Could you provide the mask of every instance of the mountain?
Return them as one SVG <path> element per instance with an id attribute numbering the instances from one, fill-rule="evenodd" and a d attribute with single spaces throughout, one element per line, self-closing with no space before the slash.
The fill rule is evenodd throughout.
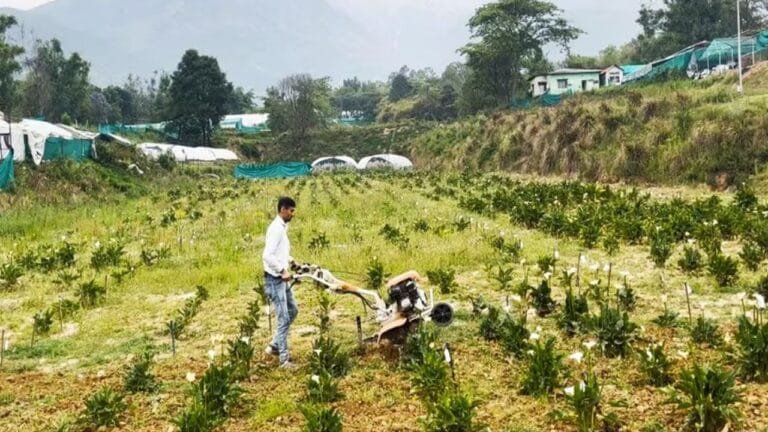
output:
<path id="1" fill-rule="evenodd" d="M 186 49 L 193 48 L 204 54 L 215 56 L 230 79 L 236 84 L 255 89 L 259 93 L 289 73 L 308 72 L 316 76 L 381 76 L 381 61 L 376 52 L 375 38 L 347 15 L 330 6 L 323 0 L 219 0 L 215 3 L 208 0 L 132 0 L 56 0 L 28 11 L 0 9 L 0 13 L 14 14 L 22 25 L 17 38 L 29 47 L 35 39 L 59 38 L 67 51 L 77 51 L 92 64 L 92 81 L 101 85 L 123 82 L 129 73 L 146 77 L 158 70 L 173 71 Z"/>

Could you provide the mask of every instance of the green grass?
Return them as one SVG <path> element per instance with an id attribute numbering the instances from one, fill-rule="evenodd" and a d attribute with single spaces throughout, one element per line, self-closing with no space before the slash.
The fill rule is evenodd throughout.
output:
<path id="1" fill-rule="evenodd" d="M 296 218 L 289 230 L 294 258 L 323 265 L 349 281 L 361 284 L 375 256 L 391 276 L 414 268 L 424 276 L 429 269 L 454 268 L 458 286 L 451 295 L 442 295 L 434 284 L 424 281 L 424 287 L 456 306 L 455 324 L 439 332 L 439 341 L 452 345 L 459 382 L 481 400 L 477 419 L 500 431 L 516 425 L 534 430 L 570 430 L 570 423 L 549 413 L 567 411 L 558 388 L 554 399 L 525 397 L 517 394 L 524 364 L 506 357 L 500 345 L 480 340 L 477 321 L 471 315 L 470 298 L 481 294 L 491 304 L 502 307 L 506 293 L 499 292 L 485 265 L 499 258 L 487 239 L 494 234 L 521 238 L 531 284 L 538 285 L 542 276 L 534 264 L 538 257 L 559 249 L 558 269 L 574 266 L 582 251 L 590 260 L 582 275 L 582 289 L 592 277 L 588 265 L 613 263 L 615 288 L 621 271 L 628 271 L 639 302 L 631 320 L 642 326 L 641 339 L 663 341 L 671 358 L 680 350 L 691 353 L 685 363 L 722 358 L 724 351 L 689 345 L 686 329 L 662 330 L 649 321 L 662 312 L 661 293 L 669 295 L 669 307 L 687 320 L 687 308 L 681 285 L 688 280 L 694 288 L 693 317 L 705 314 L 716 319 L 725 333 L 733 330 L 733 316 L 741 313 L 741 304 L 734 294 L 721 293 L 706 272 L 689 278 L 669 265 L 665 272 L 666 287 L 659 285 L 661 271 L 653 268 L 646 245 L 623 245 L 613 258 L 601 250 L 584 250 L 578 243 L 511 225 L 508 214 L 481 216 L 460 208 L 452 198 L 433 199 L 433 185 L 446 179 L 421 177 L 423 184 L 414 184 L 414 177 L 369 176 L 358 180 L 349 175 L 261 182 L 203 181 L 194 187 L 180 185 L 178 199 L 171 198 L 163 185 L 146 197 L 84 200 L 77 205 L 18 206 L 4 213 L 0 244 L 16 244 L 0 256 L 0 262 L 29 248 L 58 243 L 63 234 L 77 246 L 76 265 L 85 281 L 94 278 L 103 284 L 105 272 L 97 273 L 88 266 L 94 244 L 120 236 L 126 240 L 126 259 L 137 264 L 142 248 L 170 247 L 171 257 L 152 267 L 140 266 L 120 284 L 110 277 L 106 301 L 93 309 L 81 310 L 64 323 L 76 332 L 63 333 L 56 317 L 50 334 L 31 345 L 31 316 L 62 298 L 73 298 L 72 290 L 61 290 L 52 282 L 56 275 L 30 271 L 15 290 L 0 293 L 0 311 L 11 342 L 2 373 L 14 382 L 1 393 L 11 411 L 3 420 L 11 428 L 43 429 L 67 414 L 75 417 L 84 397 L 105 384 L 119 385 L 127 359 L 151 343 L 159 352 L 152 370 L 162 385 L 161 398 L 132 400 L 126 426 L 164 432 L 181 411 L 187 390 L 185 374 L 193 371 L 199 379 L 206 367 L 208 350 L 221 351 L 211 338 L 237 336 L 237 322 L 256 295 L 252 290 L 260 280 L 264 233 L 273 216 L 277 196 L 291 193 L 299 202 Z M 370 348 L 354 357 L 351 372 L 338 383 L 346 399 L 334 406 L 342 412 L 346 430 L 379 430 L 383 427 L 415 431 L 424 412 L 406 374 L 382 349 Z M 286 373 L 259 352 L 270 338 L 264 316 L 254 338 L 257 355 L 252 379 L 243 383 L 246 401 L 226 425 L 227 430 L 299 431 L 303 423 L 297 407 L 307 379 L 306 370 Z M 595 357 L 601 382 L 610 386 L 603 398 L 617 405 L 662 404 L 665 395 L 638 385 L 643 381 L 633 358 L 609 359 Z M 298 332 L 317 324 L 317 287 L 307 283 L 294 288 L 301 310 L 290 339 L 296 362 L 305 369 L 315 334 Z M 356 348 L 355 317 L 361 314 L 366 335 L 376 330 L 357 299 L 337 296 L 330 335 L 346 349 Z M 211 292 L 177 343 L 177 357 L 171 357 L 169 339 L 162 330 L 199 284 Z M 645 413 L 620 406 L 612 407 L 633 431 L 654 420 L 677 428 L 681 417 L 670 411 Z M 556 319 L 531 317 L 527 328 L 558 337 L 558 348 L 567 355 L 582 348 L 589 335 L 566 338 L 558 331 Z M 408 239 L 409 247 L 402 249 L 379 234 L 385 224 L 398 228 Z M 310 250 L 309 241 L 322 231 L 329 241 L 328 249 Z M 181 219 L 163 228 L 158 221 L 169 208 L 175 208 Z M 748 431 L 767 426 L 764 418 L 746 411 Z M 565 292 L 557 271 L 552 283 L 554 300 L 562 304 Z M 656 190 L 662 199 L 681 191 L 686 197 L 701 196 L 701 190 Z M 524 265 L 507 263 L 513 267 L 513 285 L 518 285 L 527 270 Z M 464 232 L 451 227 L 458 215 L 472 220 Z M 741 269 L 740 277 L 746 288 L 760 276 Z M 724 253 L 733 256 L 740 249 L 737 242 L 725 242 Z M 196 208 L 204 215 L 196 221 L 185 217 L 188 208 Z M 431 228 L 426 233 L 413 227 L 422 218 Z M 676 262 L 683 250 L 678 244 L 669 262 Z M 747 390 L 757 394 L 765 388 L 747 383 Z M 593 314 L 599 308 L 590 300 Z"/>

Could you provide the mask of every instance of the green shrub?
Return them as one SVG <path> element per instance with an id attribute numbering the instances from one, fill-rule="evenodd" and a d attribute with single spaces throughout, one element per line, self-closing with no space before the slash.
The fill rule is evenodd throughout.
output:
<path id="1" fill-rule="evenodd" d="M 735 387 L 735 378 L 733 374 L 715 366 L 695 364 L 692 368 L 683 371 L 678 384 L 678 392 L 672 394 L 670 402 L 675 403 L 680 408 L 688 411 L 688 427 L 699 432 L 720 432 L 728 423 L 732 424 L 738 421 L 739 413 L 734 405 L 739 402 L 740 398 Z"/>
<path id="2" fill-rule="evenodd" d="M 340 414 L 335 408 L 312 404 L 300 406 L 300 409 L 306 421 L 304 431 L 309 432 L 342 432 L 342 418 Z"/>
<path id="3" fill-rule="evenodd" d="M 333 377 L 329 372 L 323 370 L 318 373 L 312 375 L 307 382 L 307 394 L 308 400 L 314 403 L 330 403 L 340 400 L 343 396 L 339 390 L 338 386 Z"/>
<path id="4" fill-rule="evenodd" d="M 188 406 L 179 417 L 173 420 L 173 423 L 179 428 L 179 432 L 212 432 L 218 425 L 222 423 L 222 420 L 208 410 L 204 404 L 195 399 L 192 405 Z"/>
<path id="5" fill-rule="evenodd" d="M 86 406 L 81 418 L 83 422 L 96 428 L 118 426 L 120 417 L 127 407 L 123 400 L 123 395 L 114 391 L 107 387 L 103 387 L 87 398 L 85 402 Z"/>
<path id="6" fill-rule="evenodd" d="M 234 368 L 230 365 L 219 365 L 214 363 L 208 368 L 203 376 L 194 386 L 193 390 L 193 395 L 212 416 L 219 418 L 226 418 L 234 407 L 238 402 L 242 392 L 241 388 L 234 382 Z"/>
<path id="7" fill-rule="evenodd" d="M 635 339 L 638 326 L 630 320 L 628 313 L 611 307 L 607 305 L 603 305 L 599 315 L 593 317 L 591 325 L 602 347 L 603 353 L 608 357 L 625 356 L 628 352 L 632 343 Z"/>
<path id="8" fill-rule="evenodd" d="M 33 327 L 35 334 L 40 335 L 46 335 L 49 333 L 53 323 L 53 315 L 51 311 L 47 310 L 35 314 L 33 318 Z"/>
<path id="9" fill-rule="evenodd" d="M 154 376 L 150 371 L 152 363 L 153 355 L 151 351 L 146 351 L 139 355 L 133 364 L 126 369 L 126 373 L 124 377 L 124 390 L 134 393 L 139 392 L 145 392 L 150 393 L 156 391 L 159 386 Z"/>
<path id="10" fill-rule="evenodd" d="M 746 241 L 743 246 L 740 254 L 739 255 L 743 262 L 746 268 L 753 272 L 758 270 L 760 264 L 765 257 L 765 253 L 762 248 L 755 241 Z"/>
<path id="11" fill-rule="evenodd" d="M 427 277 L 430 282 L 437 285 L 441 294 L 451 294 L 458 285 L 455 281 L 455 269 L 445 269 L 439 268 L 427 272 Z"/>
<path id="12" fill-rule="evenodd" d="M 764 323 L 753 323 L 743 315 L 739 320 L 738 330 L 735 339 L 738 346 L 737 357 L 739 365 L 739 374 L 746 379 L 762 383 L 768 382 L 768 324 Z"/>
<path id="13" fill-rule="evenodd" d="M 722 342 L 722 336 L 719 331 L 717 324 L 714 320 L 699 316 L 690 330 L 692 341 L 698 344 L 707 344 L 711 346 L 719 346 Z"/>
<path id="14" fill-rule="evenodd" d="M 247 379 L 250 376 L 251 366 L 254 354 L 254 348 L 250 341 L 250 339 L 246 337 L 242 337 L 229 341 L 228 346 L 228 359 L 229 363 L 232 368 L 232 379 L 239 381 Z"/>
<path id="15" fill-rule="evenodd" d="M 84 308 L 91 308 L 101 303 L 106 295 L 106 288 L 97 284 L 94 279 L 90 281 L 80 284 L 76 294 L 79 299 L 80 305 Z"/>
<path id="16" fill-rule="evenodd" d="M 17 284 L 19 279 L 24 275 L 24 269 L 13 261 L 8 262 L 0 265 L 0 291 L 4 290 L 8 290 L 12 288 Z"/>
<path id="17" fill-rule="evenodd" d="M 326 371 L 335 377 L 342 377 L 346 375 L 350 366 L 350 358 L 348 353 L 343 351 L 340 346 L 328 336 L 321 335 L 313 344 L 313 350 L 310 356 L 309 365 L 312 372 L 316 374 L 322 371 Z"/>
<path id="18" fill-rule="evenodd" d="M 575 415 L 577 428 L 581 432 L 592 432 L 596 431 L 599 424 L 598 416 L 602 399 L 602 388 L 594 372 L 589 372 L 586 376 L 585 381 L 581 381 L 571 387 L 565 388 L 565 398 L 568 405 Z"/>
<path id="19" fill-rule="evenodd" d="M 586 322 L 588 326 L 588 318 L 589 311 L 588 300 L 585 295 L 575 295 L 570 287 L 566 292 L 566 297 L 562 311 L 558 319 L 559 327 L 569 336 L 574 336 L 583 330 Z"/>
<path id="20" fill-rule="evenodd" d="M 521 389 L 523 394 L 539 396 L 546 395 L 559 386 L 563 370 L 562 360 L 564 355 L 556 350 L 556 339 L 553 337 L 549 337 L 544 341 L 538 340 L 533 343 L 528 354 L 528 363 L 524 373 Z"/>
<path id="21" fill-rule="evenodd" d="M 434 404 L 429 406 L 427 418 L 423 423 L 424 432 L 478 432 L 486 430 L 486 426 L 480 423 L 476 419 L 476 409 L 478 406 L 478 402 L 467 395 L 457 392 L 447 392 Z"/>
<path id="22" fill-rule="evenodd" d="M 710 257 L 708 267 L 709 274 L 714 277 L 717 283 L 721 288 L 733 286 L 738 278 L 738 262 L 734 259 L 720 254 Z"/>
<path id="23" fill-rule="evenodd" d="M 665 352 L 663 344 L 652 344 L 643 351 L 639 351 L 640 366 L 645 376 L 648 383 L 654 386 L 660 387 L 668 385 L 672 382 L 671 369 L 672 365 Z"/>
<path id="24" fill-rule="evenodd" d="M 445 361 L 441 352 L 432 348 L 428 348 L 423 351 L 421 361 L 411 363 L 408 368 L 412 376 L 411 380 L 418 395 L 428 404 L 434 403 L 449 389 L 451 385 L 449 368 Z"/>
<path id="25" fill-rule="evenodd" d="M 556 305 L 555 301 L 551 298 L 551 289 L 549 285 L 549 281 L 547 279 L 543 279 L 540 285 L 532 293 L 533 298 L 532 301 L 537 313 L 541 317 L 545 317 L 554 312 Z"/>
<path id="26" fill-rule="evenodd" d="M 683 250 L 683 255 L 678 261 L 678 266 L 683 272 L 690 273 L 695 273 L 699 271 L 703 266 L 703 257 L 700 251 L 692 246 L 685 246 Z"/>

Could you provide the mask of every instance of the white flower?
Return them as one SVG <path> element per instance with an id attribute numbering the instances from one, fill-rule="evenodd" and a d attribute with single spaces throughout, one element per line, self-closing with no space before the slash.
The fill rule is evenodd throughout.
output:
<path id="1" fill-rule="evenodd" d="M 536 334 L 537 333 L 541 333 L 542 332 L 542 328 L 541 326 L 537 326 L 535 329 Z"/>
<path id="2" fill-rule="evenodd" d="M 629 272 L 625 271 L 621 271 L 620 274 L 621 277 L 623 278 L 627 278 L 629 276 Z"/>
<path id="3" fill-rule="evenodd" d="M 610 263 L 606 263 L 603 268 L 603 270 L 605 273 L 609 273 L 607 272 L 611 271 L 611 265 Z"/>
<path id="4" fill-rule="evenodd" d="M 691 287 L 686 282 L 684 285 L 684 293 L 689 296 L 693 295 L 693 291 Z"/>
<path id="5" fill-rule="evenodd" d="M 535 333 L 531 333 L 529 337 L 529 340 L 534 341 L 541 339 L 539 334 L 534 332 Z"/>
<path id="6" fill-rule="evenodd" d="M 317 374 L 313 375 L 312 374 L 311 379 L 312 381 L 318 384 L 320 383 L 320 379 L 319 375 L 315 375 Z"/>
<path id="7" fill-rule="evenodd" d="M 717 226 L 718 225 L 718 221 L 717 220 L 713 220 L 712 223 L 713 226 Z"/>
<path id="8" fill-rule="evenodd" d="M 590 266 L 590 270 L 594 272 L 598 271 L 599 269 L 599 264 L 594 264 Z"/>
<path id="9" fill-rule="evenodd" d="M 691 245 L 695 244 L 695 240 L 696 239 L 691 238 L 687 239 L 686 243 L 689 245 Z"/>
<path id="10" fill-rule="evenodd" d="M 741 292 L 736 295 L 737 300 L 744 300 L 746 297 L 747 296 L 745 292 Z"/>
<path id="11" fill-rule="evenodd" d="M 534 351 L 532 350 L 528 350 L 527 353 L 528 355 L 532 356 L 534 355 Z"/>
<path id="12" fill-rule="evenodd" d="M 217 354 L 216 350 L 212 349 L 207 352 L 207 353 L 208 358 L 212 361 L 216 359 Z"/>
<path id="13" fill-rule="evenodd" d="M 577 271 L 578 270 L 574 267 L 572 267 L 567 270 L 567 275 L 570 276 L 574 275 Z"/>
<path id="14" fill-rule="evenodd" d="M 677 352 L 678 357 L 679 357 L 682 359 L 687 359 L 689 355 L 690 354 L 686 351 L 683 351 L 681 350 Z"/>
<path id="15" fill-rule="evenodd" d="M 757 308 L 761 310 L 765 310 L 766 308 L 766 303 L 765 298 L 762 294 L 755 293 L 753 295 L 755 299 Z"/>
<path id="16" fill-rule="evenodd" d="M 589 340 L 591 341 L 584 342 L 583 345 L 584 346 L 588 349 L 590 350 L 594 348 L 597 344 L 598 343 L 594 340 Z"/>
<path id="17" fill-rule="evenodd" d="M 99 249 L 101 246 L 101 245 L 100 241 L 97 240 L 94 245 L 95 247 L 95 249 Z"/>
<path id="18" fill-rule="evenodd" d="M 560 258 L 560 254 L 558 250 L 555 250 L 553 256 L 555 260 L 559 260 Z"/>
<path id="19" fill-rule="evenodd" d="M 514 294 L 510 296 L 510 298 L 513 302 L 517 303 L 521 303 L 522 302 L 522 298 L 520 295 Z"/>
<path id="20" fill-rule="evenodd" d="M 511 311 L 511 307 L 507 304 L 505 304 L 502 306 L 502 310 L 506 313 L 509 313 Z"/>
<path id="21" fill-rule="evenodd" d="M 552 276 L 552 273 L 550 272 L 545 272 L 543 275 L 545 279 L 545 280 L 549 280 Z"/>
<path id="22" fill-rule="evenodd" d="M 653 360 L 654 356 L 650 349 L 647 349 L 645 353 L 648 360 Z"/>
<path id="23" fill-rule="evenodd" d="M 185 379 L 190 383 L 195 381 L 196 379 L 196 375 L 192 372 L 187 372 Z"/>
<path id="24" fill-rule="evenodd" d="M 575 391 L 575 387 L 573 386 L 569 386 L 564 389 L 564 393 L 569 396 L 574 396 Z"/>
<path id="25" fill-rule="evenodd" d="M 598 280 L 592 279 L 594 280 L 591 280 L 589 284 L 594 287 L 595 286 L 599 285 L 599 280 Z"/>
<path id="26" fill-rule="evenodd" d="M 211 343 L 214 345 L 216 345 L 220 343 L 224 340 L 224 338 L 221 334 L 211 335 Z"/>
<path id="27" fill-rule="evenodd" d="M 247 336 L 242 336 L 240 339 L 243 343 L 248 344 L 250 344 L 250 338 Z"/>
<path id="28" fill-rule="evenodd" d="M 685 237 L 690 237 L 690 233 L 686 231 L 684 234 Z"/>
<path id="29" fill-rule="evenodd" d="M 523 265 L 527 264 L 526 263 L 526 261 L 524 258 L 520 260 L 520 264 Z"/>
<path id="30" fill-rule="evenodd" d="M 588 261 L 588 259 L 586 255 L 580 255 L 580 263 L 582 264 L 586 264 Z"/>
<path id="31" fill-rule="evenodd" d="M 577 351 L 568 356 L 568 359 L 573 361 L 577 363 L 579 363 L 582 361 L 584 354 L 581 352 Z"/>
<path id="32" fill-rule="evenodd" d="M 666 304 L 668 302 L 668 298 L 667 294 L 663 294 L 662 293 L 661 298 L 662 303 Z"/>

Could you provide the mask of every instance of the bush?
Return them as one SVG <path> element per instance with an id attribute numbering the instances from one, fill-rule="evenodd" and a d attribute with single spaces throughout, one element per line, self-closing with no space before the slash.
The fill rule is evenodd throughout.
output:
<path id="1" fill-rule="evenodd" d="M 313 373 L 317 374 L 322 371 L 326 371 L 336 378 L 346 376 L 350 366 L 350 361 L 349 354 L 341 350 L 341 346 L 327 336 L 320 336 L 313 344 L 313 350 L 309 362 L 310 369 Z"/>
<path id="2" fill-rule="evenodd" d="M 339 392 L 338 386 L 329 372 L 323 370 L 315 374 L 313 374 L 307 382 L 307 396 L 309 401 L 316 403 L 330 403 L 341 399 L 343 395 Z"/>
<path id="3" fill-rule="evenodd" d="M 548 280 L 544 279 L 538 287 L 533 292 L 533 304 L 539 316 L 544 317 L 549 315 L 555 310 L 556 304 L 551 295 L 551 289 Z"/>
<path id="4" fill-rule="evenodd" d="M 566 297 L 562 311 L 558 320 L 559 327 L 569 336 L 573 336 L 583 330 L 585 323 L 588 324 L 588 315 L 589 311 L 588 300 L 585 295 L 576 296 L 570 287 L 566 293 Z"/>
<path id="5" fill-rule="evenodd" d="M 597 430 L 602 394 L 602 388 L 594 372 L 589 372 L 586 377 L 585 381 L 581 381 L 572 387 L 565 388 L 565 398 L 569 406 L 575 415 L 577 425 L 579 432 L 592 432 Z"/>
<path id="6" fill-rule="evenodd" d="M 187 407 L 184 411 L 178 418 L 174 419 L 173 423 L 179 428 L 179 432 L 211 432 L 223 421 L 208 410 L 204 404 L 197 400 L 195 400 L 192 405 Z"/>
<path id="7" fill-rule="evenodd" d="M 522 383 L 522 388 L 521 390 L 523 394 L 539 396 L 546 395 L 559 386 L 563 368 L 562 360 L 564 355 L 556 351 L 555 343 L 556 339 L 553 337 L 549 337 L 543 342 L 538 339 L 529 352 L 528 363 Z"/>
<path id="8" fill-rule="evenodd" d="M 738 330 L 735 339 L 738 345 L 737 357 L 739 365 L 739 374 L 746 379 L 762 383 L 768 382 L 768 324 L 753 323 L 743 315 L 739 320 Z"/>
<path id="9" fill-rule="evenodd" d="M 690 331 L 692 339 L 696 344 L 707 344 L 714 347 L 720 345 L 722 342 L 722 337 L 719 331 L 717 324 L 714 320 L 699 316 Z"/>
<path id="10" fill-rule="evenodd" d="M 639 357 L 641 369 L 646 377 L 648 383 L 654 386 L 660 387 L 668 385 L 672 382 L 671 369 L 671 362 L 665 354 L 663 344 L 652 344 L 643 351 L 639 351 Z"/>
<path id="11" fill-rule="evenodd" d="M 699 250 L 692 246 L 685 246 L 683 250 L 683 255 L 678 261 L 678 266 L 683 272 L 690 273 L 694 273 L 700 270 L 703 266 L 703 256 Z"/>
<path id="12" fill-rule="evenodd" d="M 124 389 L 129 392 L 146 392 L 148 393 L 156 391 L 159 386 L 154 376 L 150 371 L 153 355 L 149 350 L 141 354 L 133 364 L 127 368 L 124 380 Z"/>
<path id="13" fill-rule="evenodd" d="M 428 404 L 435 403 L 444 393 L 450 389 L 451 385 L 449 368 L 445 361 L 441 352 L 429 347 L 423 351 L 421 361 L 417 362 L 412 362 L 408 367 L 412 375 L 412 383 L 419 396 Z"/>
<path id="14" fill-rule="evenodd" d="M 324 407 L 320 405 L 309 404 L 299 407 L 306 421 L 305 432 L 342 432 L 342 418 L 338 411 L 334 408 L 328 407 Z"/>
<path id="15" fill-rule="evenodd" d="M 708 268 L 709 274 L 714 277 L 718 285 L 722 288 L 733 286 L 738 278 L 738 262 L 734 259 L 720 254 L 710 257 Z"/>
<path id="16" fill-rule="evenodd" d="M 635 323 L 631 322 L 627 312 L 623 312 L 604 304 L 601 308 L 600 315 L 593 317 L 591 325 L 602 347 L 603 352 L 607 357 L 611 357 L 623 356 L 627 354 L 631 344 L 635 339 L 638 327 Z"/>
<path id="17" fill-rule="evenodd" d="M 760 264 L 765 257 L 765 253 L 761 247 L 757 243 L 753 241 L 746 241 L 743 246 L 741 253 L 739 255 L 743 262 L 746 268 L 753 272 L 758 270 Z"/>
<path id="18" fill-rule="evenodd" d="M 447 392 L 434 404 L 429 406 L 427 417 L 423 424 L 425 432 L 478 432 L 486 430 L 486 426 L 476 421 L 475 419 L 478 402 L 467 395 L 457 392 Z"/>
<path id="19" fill-rule="evenodd" d="M 728 424 L 738 422 L 739 414 L 734 405 L 741 400 L 735 388 L 735 379 L 734 375 L 716 366 L 702 365 L 696 364 L 691 368 L 682 372 L 678 386 L 678 390 L 682 395 L 675 393 L 670 400 L 680 408 L 688 411 L 688 426 L 700 432 L 720 432 Z"/>
<path id="20" fill-rule="evenodd" d="M 86 407 L 82 417 L 83 422 L 97 428 L 118 426 L 120 417 L 127 407 L 123 400 L 123 395 L 114 391 L 107 387 L 103 387 L 89 397 L 85 402 Z"/>
<path id="21" fill-rule="evenodd" d="M 226 418 L 239 400 L 242 390 L 234 382 L 233 367 L 229 365 L 222 365 L 212 364 L 207 370 L 199 382 L 195 384 L 193 395 L 214 418 Z"/>
<path id="22" fill-rule="evenodd" d="M 457 286 L 455 279 L 455 269 L 444 269 L 440 268 L 433 270 L 427 272 L 427 277 L 431 283 L 438 285 L 441 294 L 451 294 Z"/>
<path id="23" fill-rule="evenodd" d="M 19 279 L 24 275 L 24 269 L 13 261 L 8 262 L 0 265 L 0 291 L 4 290 L 8 290 L 12 288 L 17 284 Z"/>

